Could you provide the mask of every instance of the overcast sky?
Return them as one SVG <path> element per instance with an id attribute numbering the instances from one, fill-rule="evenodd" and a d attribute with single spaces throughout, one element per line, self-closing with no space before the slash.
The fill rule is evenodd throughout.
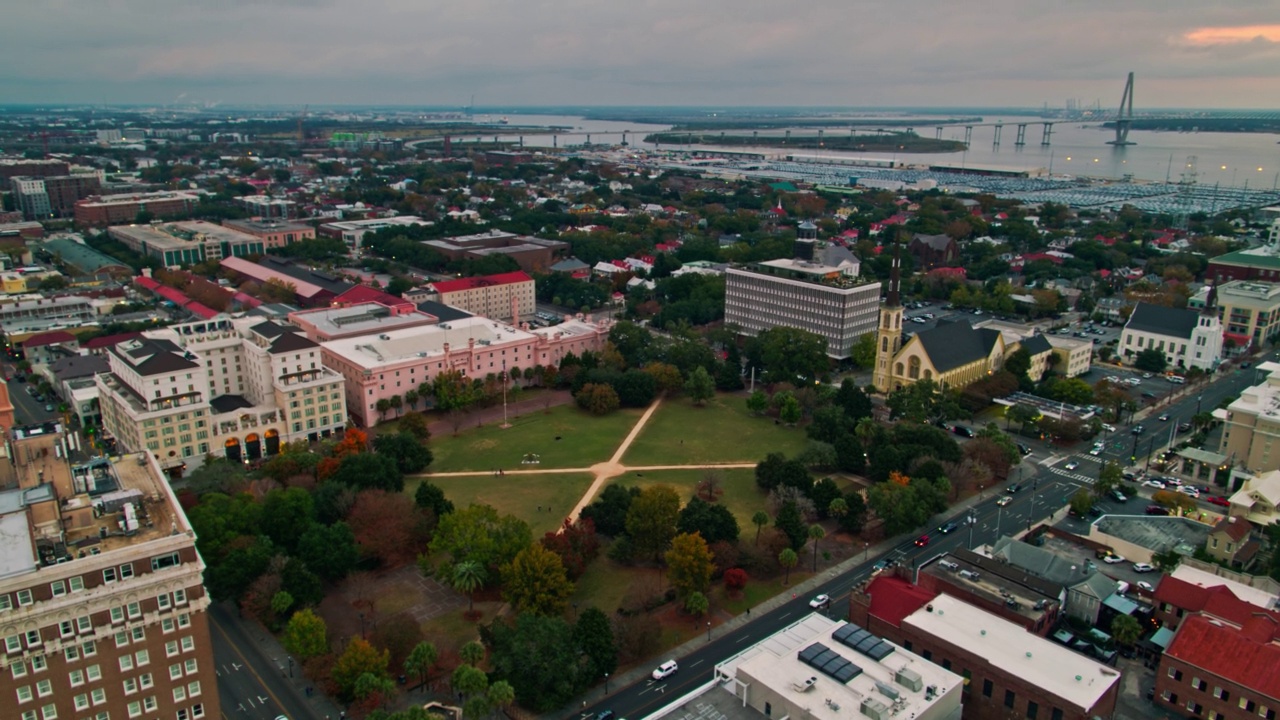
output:
<path id="1" fill-rule="evenodd" d="M 1280 90 L 1280 0 L 633 0 L 22 0 L 0 11 L 0 102 L 362 104 L 463 106 L 474 93 L 477 106 L 580 104 L 627 105 L 1041 106 L 1062 106 L 1068 97 L 1117 105 L 1127 71 L 1137 72 L 1136 107 L 1276 107 Z"/>

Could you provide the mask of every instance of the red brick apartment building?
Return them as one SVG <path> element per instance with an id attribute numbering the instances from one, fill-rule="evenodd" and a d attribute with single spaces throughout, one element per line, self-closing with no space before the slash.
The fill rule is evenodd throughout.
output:
<path id="1" fill-rule="evenodd" d="M 0 530 L 7 541 L 0 551 L 0 717 L 10 720 L 126 720 L 130 718 L 192 720 L 221 718 L 207 615 L 209 601 L 202 584 L 203 563 L 194 547 L 194 534 L 154 458 L 146 454 L 124 456 L 115 462 L 101 457 L 74 466 L 65 459 L 75 442 L 57 422 L 11 429 L 8 439 L 13 451 L 10 462 L 1 464 Z"/>
<path id="2" fill-rule="evenodd" d="M 84 227 L 99 227 L 136 222 L 138 214 L 144 210 L 154 219 L 187 217 L 200 204 L 200 196 L 194 193 L 169 191 L 126 194 L 88 197 L 76 203 L 74 212 L 77 225 Z"/>

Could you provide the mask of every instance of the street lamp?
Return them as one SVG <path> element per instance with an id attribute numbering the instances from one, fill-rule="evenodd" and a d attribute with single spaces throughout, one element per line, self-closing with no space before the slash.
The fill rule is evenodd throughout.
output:
<path id="1" fill-rule="evenodd" d="M 711 621 L 707 621 L 707 641 L 710 642 L 711 638 Z"/>
<path id="2" fill-rule="evenodd" d="M 864 542 L 864 562 L 866 562 L 869 556 L 869 542 Z"/>
<path id="3" fill-rule="evenodd" d="M 291 656 L 287 656 L 289 672 L 289 677 L 293 679 L 293 661 Z"/>
<path id="4" fill-rule="evenodd" d="M 605 694 L 608 695 L 609 691 L 609 687 L 608 683 L 609 679 L 609 673 L 604 673 L 605 687 Z"/>

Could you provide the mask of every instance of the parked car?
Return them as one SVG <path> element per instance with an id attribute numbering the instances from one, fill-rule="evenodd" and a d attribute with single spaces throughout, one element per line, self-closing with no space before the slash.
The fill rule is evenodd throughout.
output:
<path id="1" fill-rule="evenodd" d="M 1123 556 L 1116 554 L 1111 554 L 1102 558 L 1105 563 L 1112 564 L 1119 564 L 1127 561 Z"/>
<path id="2" fill-rule="evenodd" d="M 651 674 L 652 679 L 657 680 L 661 680 L 675 674 L 678 670 L 677 662 L 673 660 L 668 660 L 657 667 Z"/>
<path id="3" fill-rule="evenodd" d="M 1143 485 L 1149 487 L 1162 490 L 1166 488 L 1165 484 L 1161 481 L 1157 479 L 1152 478 L 1144 482 Z"/>
<path id="4" fill-rule="evenodd" d="M 1170 514 L 1168 509 L 1159 505 L 1149 505 L 1145 510 L 1145 514 L 1156 516 L 1166 516 Z"/>
<path id="5" fill-rule="evenodd" d="M 1198 488 L 1184 485 L 1177 488 L 1177 492 L 1185 494 L 1193 498 L 1199 498 L 1200 492 Z"/>
<path id="6" fill-rule="evenodd" d="M 1224 507 L 1230 507 L 1230 501 L 1226 497 L 1218 496 L 1211 496 L 1206 498 L 1207 502 L 1216 505 Z"/>
<path id="7" fill-rule="evenodd" d="M 951 429 L 955 434 L 970 438 L 974 437 L 973 431 L 969 428 L 965 426 L 957 424 Z"/>
<path id="8" fill-rule="evenodd" d="M 1149 583 L 1145 581 L 1140 581 L 1135 584 L 1138 588 L 1146 592 L 1154 592 L 1154 587 Z"/>
<path id="9" fill-rule="evenodd" d="M 1101 429 L 1106 432 L 1116 432 L 1116 427 L 1110 424 L 1104 423 L 1101 425 Z"/>
<path id="10" fill-rule="evenodd" d="M 1110 496 L 1117 502 L 1127 502 L 1127 496 L 1122 493 L 1119 489 L 1112 489 L 1110 492 Z"/>
<path id="11" fill-rule="evenodd" d="M 1139 573 L 1145 573 L 1152 572 L 1156 569 L 1153 565 L 1144 562 L 1137 562 L 1133 564 L 1133 571 Z"/>

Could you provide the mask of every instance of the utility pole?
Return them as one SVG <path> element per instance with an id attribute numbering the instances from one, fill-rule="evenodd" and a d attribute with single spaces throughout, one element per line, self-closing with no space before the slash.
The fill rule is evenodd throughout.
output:
<path id="1" fill-rule="evenodd" d="M 503 400 L 503 422 L 499 428 L 506 429 L 512 427 L 508 421 L 507 388 L 508 374 L 506 362 L 504 359 L 503 364 L 502 378 Z"/>

